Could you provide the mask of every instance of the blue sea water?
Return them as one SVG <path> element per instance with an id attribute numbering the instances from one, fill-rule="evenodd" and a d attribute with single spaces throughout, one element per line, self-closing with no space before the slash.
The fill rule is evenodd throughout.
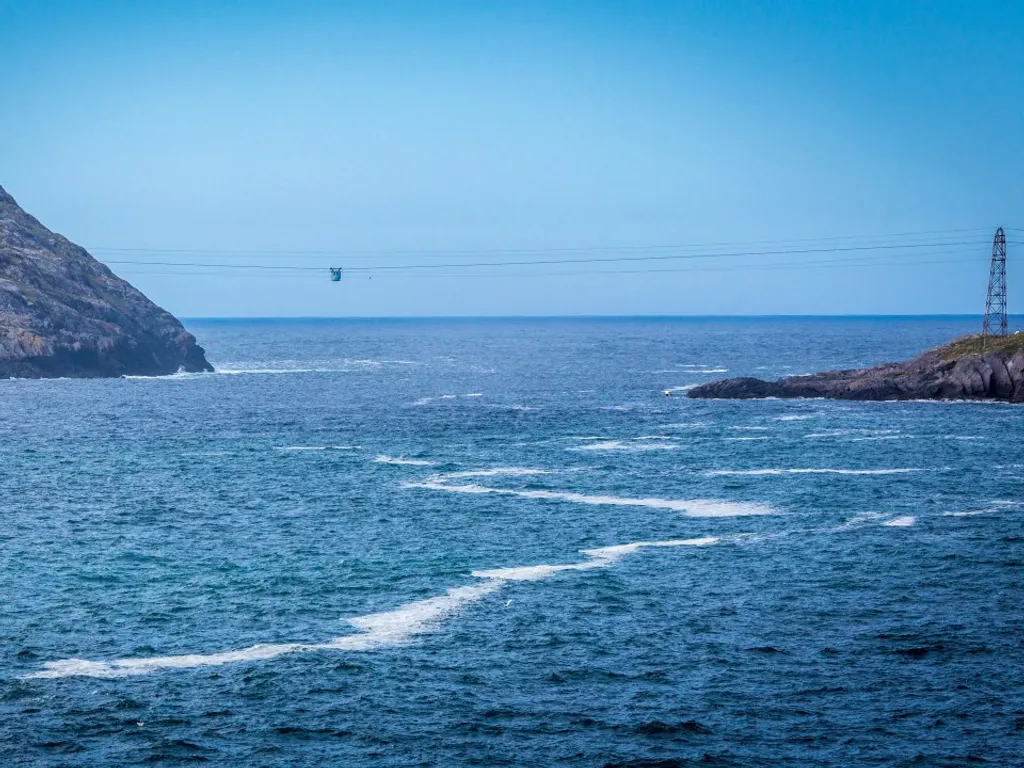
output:
<path id="1" fill-rule="evenodd" d="M 151 379 L 0 381 L 0 766 L 119 766 L 200 762 L 230 766 L 602 766 L 607 765 L 896 766 L 1024 765 L 1024 409 L 997 404 L 687 400 L 686 388 L 723 375 L 779 376 L 904 358 L 976 326 L 965 318 L 651 319 L 191 321 L 219 373 Z"/>

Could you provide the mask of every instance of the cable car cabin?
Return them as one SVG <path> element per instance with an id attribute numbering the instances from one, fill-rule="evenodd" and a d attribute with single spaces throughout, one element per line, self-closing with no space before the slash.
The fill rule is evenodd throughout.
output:
<path id="1" fill-rule="evenodd" d="M 330 278 L 332 282 L 337 282 L 341 281 L 342 277 L 342 268 L 330 268 Z"/>

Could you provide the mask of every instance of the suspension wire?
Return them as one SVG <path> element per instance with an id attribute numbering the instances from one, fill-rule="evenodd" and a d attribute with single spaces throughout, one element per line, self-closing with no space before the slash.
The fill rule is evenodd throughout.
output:
<path id="1" fill-rule="evenodd" d="M 151 248 L 97 247 L 89 250 L 94 253 L 136 253 L 235 256 L 245 257 L 295 255 L 343 257 L 374 256 L 447 257 L 493 255 L 517 255 L 571 253 L 604 253 L 669 250 L 697 250 L 755 246 L 765 246 L 823 242 L 873 240 L 907 237 L 943 236 L 968 233 L 986 233 L 991 230 L 987 227 L 968 228 L 868 235 L 848 235 L 808 238 L 679 244 L 608 246 L 457 250 L 451 249 L 428 250 L 388 249 L 341 249 L 319 250 L 288 249 L 276 250 L 246 249 L 173 249 Z"/>
<path id="2" fill-rule="evenodd" d="M 576 264 L 593 264 L 702 259 L 715 259 L 760 256 L 873 251 L 980 245 L 974 241 L 961 242 L 909 243 L 845 246 L 818 248 L 784 249 L 722 253 L 664 254 L 596 258 L 527 260 L 498 262 L 494 261 L 463 263 L 383 265 L 368 267 L 347 267 L 345 273 L 375 273 L 383 271 L 428 270 L 459 268 L 484 268 L 514 266 L 542 266 Z M 118 265 L 215 268 L 220 269 L 248 269 L 305 272 L 309 271 L 324 272 L 324 267 L 307 266 L 212 263 L 122 260 L 114 259 L 104 263 Z"/>
<path id="3" fill-rule="evenodd" d="M 479 273 L 453 273 L 414 275 L 417 280 L 428 278 L 440 279 L 451 278 L 527 278 L 569 276 L 634 275 L 677 273 L 693 273 L 750 270 L 888 267 L 944 264 L 977 263 L 977 258 L 906 261 L 864 261 L 865 256 L 852 260 L 836 260 L 813 262 L 787 262 L 740 265 L 675 268 L 573 271 L 530 273 L 507 273 L 497 276 Z M 141 276 L 157 275 L 166 276 L 210 276 L 209 272 L 150 272 L 142 271 L 123 273 Z M 375 276 L 379 279 L 408 279 L 414 276 L 393 273 Z M 264 273 L 244 273 L 248 277 L 284 277 L 279 274 Z M 359 274 L 354 278 L 373 280 L 374 274 Z M 296 277 L 305 275 L 292 275 Z"/>

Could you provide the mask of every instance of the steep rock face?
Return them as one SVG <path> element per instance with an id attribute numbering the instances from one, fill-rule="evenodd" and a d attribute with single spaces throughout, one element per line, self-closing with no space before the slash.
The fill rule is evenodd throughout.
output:
<path id="1" fill-rule="evenodd" d="M 786 398 L 809 398 L 818 397 L 851 400 L 980 399 L 1024 403 L 1024 333 L 1002 339 L 989 339 L 983 348 L 980 337 L 969 337 L 929 351 L 907 362 L 884 364 L 869 369 L 835 371 L 785 378 L 771 382 L 753 378 L 737 378 L 707 383 L 688 391 L 689 398 L 747 399 L 771 397 Z"/>
<path id="2" fill-rule="evenodd" d="M 0 186 L 0 378 L 87 377 L 114 377 L 122 375 L 164 375 L 183 370 L 192 372 L 213 371 L 202 349 L 174 316 L 159 307 L 77 245 L 50 231 L 20 208 L 13 198 Z"/>

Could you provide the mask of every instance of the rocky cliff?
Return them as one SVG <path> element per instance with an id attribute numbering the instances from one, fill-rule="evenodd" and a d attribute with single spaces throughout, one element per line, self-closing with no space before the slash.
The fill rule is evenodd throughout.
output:
<path id="1" fill-rule="evenodd" d="M 784 378 L 776 381 L 766 381 L 754 378 L 736 378 L 704 384 L 689 391 L 689 397 L 704 398 L 744 399 L 773 397 L 784 398 L 809 398 L 818 397 L 851 400 L 942 400 L 965 399 L 990 400 L 1024 403 L 1024 332 L 1007 337 L 983 339 L 979 336 L 966 337 L 929 351 L 907 362 L 885 364 L 865 369 L 836 371 Z"/>
<path id="2" fill-rule="evenodd" d="M 85 377 L 114 377 L 122 375 L 163 375 L 183 370 L 193 372 L 212 371 L 204 352 L 179 321 L 78 246 L 48 229 L 20 208 L 13 198 L 0 186 L 0 378 Z"/>

